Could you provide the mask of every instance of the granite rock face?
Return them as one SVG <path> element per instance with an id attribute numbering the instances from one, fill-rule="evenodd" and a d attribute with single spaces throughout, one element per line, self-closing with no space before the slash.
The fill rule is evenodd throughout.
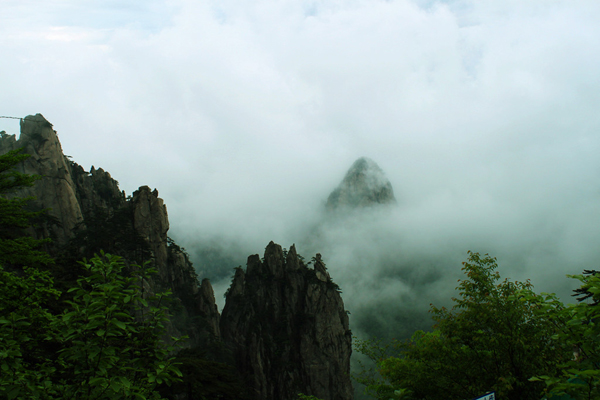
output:
<path id="1" fill-rule="evenodd" d="M 50 220 L 33 233 L 36 238 L 52 237 L 55 242 L 62 244 L 66 243 L 83 219 L 82 211 L 76 195 L 77 189 L 71 175 L 70 164 L 64 155 L 57 136 L 51 125 L 40 113 L 34 116 L 28 116 L 21 120 L 21 134 L 18 141 L 14 135 L 2 135 L 0 142 L 0 151 L 4 153 L 19 148 L 24 148 L 24 152 L 32 156 L 23 162 L 19 164 L 17 168 L 21 172 L 38 175 L 42 177 L 33 187 L 23 188 L 15 194 L 21 197 L 36 196 L 34 207 L 40 209 L 49 209 Z"/>
<path id="2" fill-rule="evenodd" d="M 40 114 L 22 119 L 20 136 L 2 134 L 0 140 L 0 155 L 20 147 L 31 156 L 17 167 L 22 172 L 42 176 L 34 186 L 22 189 L 13 195 L 24 197 L 34 196 L 33 206 L 37 209 L 48 209 L 49 218 L 31 233 L 37 238 L 52 238 L 51 253 L 60 254 L 68 246 L 84 249 L 88 245 L 90 253 L 105 250 L 139 262 L 148 261 L 159 271 L 150 284 L 150 289 L 155 292 L 171 290 L 175 299 L 168 334 L 175 336 L 186 335 L 191 336 L 187 346 L 196 346 L 218 336 L 219 315 L 210 282 L 199 282 L 193 266 L 185 252 L 167 237 L 169 226 L 167 210 L 157 191 L 145 186 L 141 187 L 128 199 L 108 172 L 92 167 L 88 172 L 64 155 L 59 139 L 51 124 Z M 137 237 L 140 242 L 138 246 L 131 245 Z"/>
<path id="3" fill-rule="evenodd" d="M 276 399 L 283 400 L 296 399 L 299 392 L 326 400 L 351 400 L 353 396 L 350 374 L 351 336 L 347 314 L 337 286 L 332 282 L 320 257 L 313 258 L 314 268 L 308 268 L 297 254 L 294 245 L 286 254 L 279 245 L 272 242 L 266 248 L 263 260 L 256 254 L 248 258 L 246 270 L 238 268 L 226 297 L 226 302 L 221 319 L 221 332 L 224 342 L 232 349 L 239 371 L 244 374 L 256 392 L 257 399 L 264 400 Z"/>
<path id="4" fill-rule="evenodd" d="M 133 225 L 136 231 L 149 245 L 156 265 L 165 265 L 167 262 L 167 233 L 169 229 L 169 224 L 167 210 L 162 199 L 158 197 L 158 192 L 155 188 L 154 192 L 147 186 L 143 186 L 134 192 L 131 200 L 133 211 Z"/>
<path id="5" fill-rule="evenodd" d="M 388 204 L 395 204 L 396 202 L 392 186 L 381 168 L 372 160 L 364 157 L 363 157 L 355 161 L 348 171 L 340 184 L 329 196 L 326 205 L 327 210 L 353 209 Z"/>

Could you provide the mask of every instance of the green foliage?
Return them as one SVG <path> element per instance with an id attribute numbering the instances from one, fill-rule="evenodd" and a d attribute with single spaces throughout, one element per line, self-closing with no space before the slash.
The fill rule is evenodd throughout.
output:
<path id="1" fill-rule="evenodd" d="M 553 339 L 571 355 L 563 359 L 559 364 L 557 370 L 535 376 L 531 381 L 543 381 L 547 386 L 548 397 L 566 395 L 574 399 L 600 399 L 600 327 L 598 323 L 600 319 L 600 277 L 597 273 L 569 276 L 582 282 L 582 286 L 576 293 L 587 292 L 590 296 L 591 304 L 580 302 L 576 304 L 565 305 L 558 300 L 554 294 L 543 294 L 543 297 L 532 299 L 537 302 L 539 315 L 549 315 L 554 324 L 555 332 Z"/>
<path id="2" fill-rule="evenodd" d="M 0 156 L 0 265 L 6 267 L 39 266 L 51 264 L 52 260 L 47 253 L 39 250 L 42 245 L 48 242 L 48 240 L 37 240 L 27 235 L 25 230 L 32 225 L 32 221 L 40 216 L 45 211 L 27 211 L 28 204 L 33 198 L 6 197 L 22 187 L 32 186 L 39 177 L 22 173 L 16 170 L 14 166 L 31 156 L 27 154 L 20 154 L 23 149 L 17 149 Z"/>
<path id="3" fill-rule="evenodd" d="M 454 304 L 452 310 L 432 306 L 431 310 L 435 323 L 433 332 L 418 331 L 406 342 L 394 344 L 395 356 L 383 355 L 372 349 L 366 354 L 375 360 L 381 378 L 369 380 L 359 377 L 367 386 L 368 391 L 380 399 L 409 399 L 472 398 L 493 390 L 501 399 L 539 399 L 544 386 L 541 382 L 529 381 L 532 376 L 555 370 L 557 362 L 569 356 L 561 346 L 556 346 L 553 336 L 554 323 L 547 314 L 540 313 L 538 303 L 541 297 L 533 293 L 531 284 L 527 282 L 500 281 L 496 260 L 491 257 L 469 252 L 469 260 L 463 264 L 463 270 L 467 277 L 459 282 L 459 298 L 453 298 Z"/>
<path id="4" fill-rule="evenodd" d="M 253 392 L 232 365 L 233 359 L 225 361 L 221 358 L 228 358 L 229 354 L 223 354 L 223 349 L 213 343 L 205 346 L 182 350 L 176 355 L 176 360 L 183 375 L 182 380 L 168 388 L 162 386 L 159 391 L 165 398 L 174 399 L 183 397 L 189 400 L 254 400 Z M 211 350 L 212 354 L 208 354 L 206 350 Z"/>
<path id="5" fill-rule="evenodd" d="M 52 351 L 51 347 L 53 334 L 48 330 L 55 318 L 42 304 L 57 300 L 60 293 L 52 288 L 52 280 L 48 272 L 42 272 L 34 268 L 25 267 L 23 273 L 19 276 L 12 272 L 7 272 L 0 265 L 0 398 L 43 398 L 41 394 L 45 392 L 52 382 L 50 376 L 56 370 L 53 361 L 48 358 L 48 351 Z"/>
<path id="6" fill-rule="evenodd" d="M 127 275 L 121 258 L 106 254 L 82 264 L 89 273 L 78 280 L 77 287 L 70 289 L 74 296 L 67 309 L 59 315 L 52 315 L 42 305 L 59 294 L 52 286 L 52 280 L 47 273 L 25 268 L 24 276 L 0 270 L 6 290 L 0 292 L 1 319 L 0 326 L 0 398 L 39 399 L 134 399 L 159 398 L 156 385 L 180 381 L 181 374 L 169 353 L 175 349 L 162 343 L 161 338 L 165 331 L 165 307 L 160 303 L 168 293 L 152 295 L 146 291 L 147 280 L 154 271 L 144 266 L 132 266 L 131 274 Z M 53 351 L 36 351 L 48 347 L 53 347 Z M 18 302 L 18 293 L 27 295 Z"/>
<path id="7" fill-rule="evenodd" d="M 299 393 L 298 396 L 298 400 L 322 400 L 314 396 L 310 395 L 305 395 L 301 393 Z"/>

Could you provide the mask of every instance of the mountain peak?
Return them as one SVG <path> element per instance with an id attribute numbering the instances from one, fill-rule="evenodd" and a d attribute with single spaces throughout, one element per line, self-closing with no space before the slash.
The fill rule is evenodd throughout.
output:
<path id="1" fill-rule="evenodd" d="M 365 157 L 361 157 L 355 161 L 347 172 L 344 178 L 340 184 L 329 196 L 326 205 L 327 210 L 333 210 L 341 208 L 361 208 L 371 206 L 396 203 L 392 185 L 381 168 L 371 159 Z"/>

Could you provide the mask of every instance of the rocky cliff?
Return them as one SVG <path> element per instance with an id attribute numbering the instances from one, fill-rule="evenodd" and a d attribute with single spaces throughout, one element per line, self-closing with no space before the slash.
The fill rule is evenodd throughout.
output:
<path id="1" fill-rule="evenodd" d="M 232 349 L 238 367 L 247 377 L 256 391 L 258 400 L 282 400 L 296 399 L 299 392 L 327 400 L 348 400 L 353 398 L 350 376 L 351 335 L 348 318 L 338 287 L 331 279 L 319 255 L 313 259 L 313 268 L 308 268 L 297 254 L 293 245 L 288 252 L 272 242 L 266 248 L 263 260 L 257 254 L 248 258 L 246 270 L 238 268 L 226 297 L 226 302 L 221 319 L 221 333 L 224 340 Z"/>
<path id="2" fill-rule="evenodd" d="M 327 210 L 353 209 L 379 205 L 392 204 L 396 203 L 392 185 L 381 169 L 373 160 L 363 157 L 355 161 L 348 171 L 340 184 L 329 196 L 326 205 Z"/>
<path id="3" fill-rule="evenodd" d="M 0 151 L 4 153 L 17 148 L 24 148 L 24 152 L 32 156 L 18 166 L 22 173 L 41 175 L 42 179 L 36 183 L 34 187 L 26 188 L 16 194 L 20 196 L 36 196 L 35 206 L 41 209 L 45 208 L 49 210 L 50 220 L 45 223 L 40 231 L 34 233 L 39 237 L 52 237 L 56 243 L 65 244 L 70 238 L 83 219 L 82 211 L 76 195 L 76 186 L 70 173 L 71 167 L 69 160 L 64 157 L 60 143 L 52 126 L 42 115 L 38 114 L 34 116 L 29 116 L 21 120 L 21 134 L 18 141 L 14 135 L 2 134 L 0 141 Z"/>
<path id="4" fill-rule="evenodd" d="M 170 307 L 169 336 L 188 335 L 187 350 L 181 353 L 182 370 L 188 371 L 183 383 L 168 393 L 169 398 L 186 399 L 205 398 L 279 400 L 296 399 L 299 392 L 326 400 L 352 400 L 352 387 L 349 375 L 351 346 L 351 335 L 348 325 L 348 318 L 337 285 L 332 281 L 320 256 L 315 256 L 310 269 L 292 246 L 288 252 L 272 242 L 267 246 L 263 260 L 257 255 L 249 256 L 246 271 L 238 267 L 227 295 L 223 316 L 219 314 L 210 282 L 206 278 L 200 282 L 186 252 L 168 237 L 169 224 L 167 209 L 157 190 L 143 185 L 130 196 L 121 191 L 116 180 L 106 171 L 92 167 L 88 172 L 64 155 L 58 137 L 52 126 L 41 114 L 22 118 L 20 138 L 0 132 L 0 155 L 19 147 L 32 156 L 18 167 L 23 172 L 42 176 L 34 186 L 22 190 L 14 195 L 36 197 L 31 208 L 48 210 L 46 219 L 30 233 L 38 238 L 53 238 L 52 246 L 47 249 L 65 269 L 76 268 L 76 261 L 100 251 L 121 255 L 129 262 L 149 261 L 159 271 L 148 284 L 152 291 L 171 290 L 174 300 Z M 76 279 L 77 272 L 70 271 L 70 279 Z"/>
<path id="5" fill-rule="evenodd" d="M 218 325 L 219 318 L 212 290 L 208 281 L 200 283 L 186 253 L 167 237 L 169 226 L 167 210 L 157 191 L 145 186 L 141 187 L 128 198 L 108 172 L 92 167 L 88 172 L 64 155 L 59 139 L 52 125 L 40 114 L 21 119 L 21 132 L 18 141 L 15 135 L 0 134 L 0 154 L 19 148 L 31 156 L 17 167 L 23 172 L 42 176 L 34 186 L 22 189 L 14 195 L 25 197 L 30 196 L 36 197 L 31 208 L 48 210 L 46 219 L 30 233 L 38 238 L 52 237 L 53 242 L 48 250 L 64 262 L 67 254 L 74 259 L 91 256 L 101 250 L 120 255 L 133 262 L 150 261 L 159 272 L 150 287 L 155 291 L 172 290 L 176 301 L 172 308 L 172 323 L 169 334 L 177 336 L 184 334 L 191 336 L 187 346 L 199 345 L 209 337 L 219 336 Z"/>

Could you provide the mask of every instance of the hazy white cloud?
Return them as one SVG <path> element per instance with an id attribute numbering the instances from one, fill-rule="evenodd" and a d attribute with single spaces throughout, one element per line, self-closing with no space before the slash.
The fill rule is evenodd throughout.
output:
<path id="1" fill-rule="evenodd" d="M 168 205 L 173 235 L 189 248 L 219 240 L 238 259 L 231 267 L 244 263 L 246 252 L 260 252 L 270 239 L 287 246 L 296 241 L 301 253 L 320 251 L 353 308 L 397 302 L 424 301 L 426 296 L 441 298 L 452 288 L 468 249 L 497 255 L 506 274 L 519 279 L 530 277 L 540 289 L 569 293 L 564 274 L 596 267 L 599 224 L 600 75 L 600 4 L 594 1 L 407 1 L 352 0 L 283 2 L 274 0 L 170 1 L 8 1 L 3 2 L 3 21 L 0 27 L 0 115 L 19 116 L 41 112 L 56 126 L 65 152 L 88 169 L 92 164 L 110 171 L 128 193 L 145 184 L 156 187 Z M 317 227 L 321 204 L 357 157 L 370 156 L 384 169 L 393 185 L 400 205 L 391 215 Z M 0 118 L 0 128 L 16 134 L 17 123 Z"/>

